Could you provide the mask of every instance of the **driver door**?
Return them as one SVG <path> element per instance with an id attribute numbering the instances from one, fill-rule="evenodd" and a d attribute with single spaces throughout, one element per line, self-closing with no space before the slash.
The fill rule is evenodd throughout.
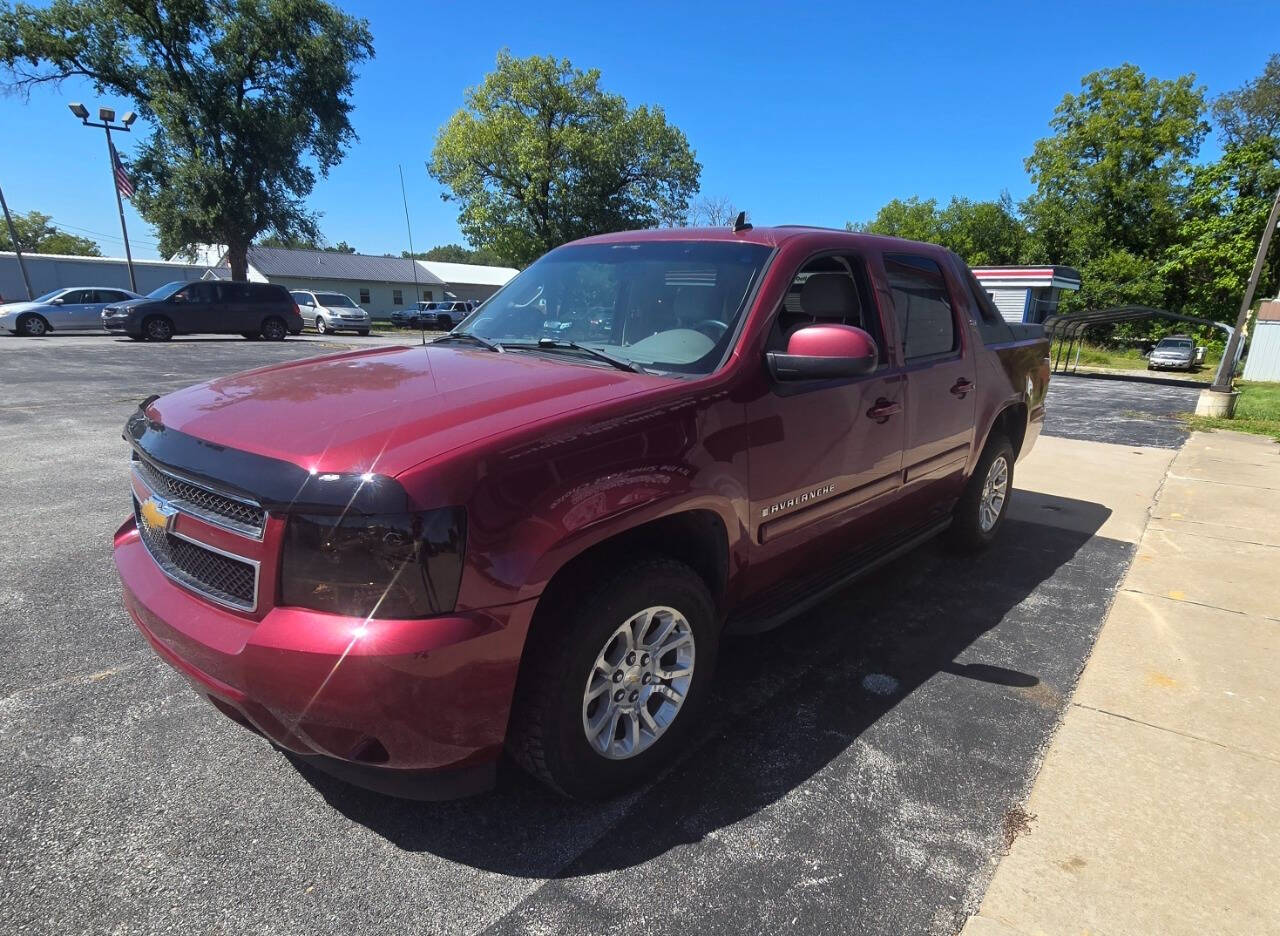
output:
<path id="1" fill-rule="evenodd" d="M 870 333 L 880 349 L 880 363 L 872 373 L 852 379 L 776 382 L 770 378 L 767 392 L 747 404 L 752 555 L 752 593 L 791 576 L 817 570 L 849 548 L 872 541 L 884 532 L 884 513 L 899 495 L 905 433 L 905 379 L 885 342 L 886 329 L 863 259 L 849 255 L 824 255 L 810 260 L 798 271 L 770 329 L 769 350 L 784 350 L 791 331 L 818 322 L 854 325 Z M 840 307 L 806 308 L 799 301 L 805 283 L 812 276 L 834 276 L 853 281 L 855 299 Z"/>

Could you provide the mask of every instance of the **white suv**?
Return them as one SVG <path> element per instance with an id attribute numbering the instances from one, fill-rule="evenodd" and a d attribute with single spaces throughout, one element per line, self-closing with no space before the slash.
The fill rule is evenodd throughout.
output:
<path id="1" fill-rule="evenodd" d="M 370 321 L 368 313 L 345 294 L 328 292 L 294 291 L 290 293 L 298 306 L 305 323 L 313 325 L 319 334 L 341 331 L 353 331 L 363 336 L 369 335 Z"/>

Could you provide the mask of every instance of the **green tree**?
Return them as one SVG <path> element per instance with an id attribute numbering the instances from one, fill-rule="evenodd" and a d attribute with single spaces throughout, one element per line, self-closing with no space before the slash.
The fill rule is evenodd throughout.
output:
<path id="1" fill-rule="evenodd" d="M 418 252 L 412 255 L 416 258 L 431 261 L 503 266 L 508 264 L 495 252 L 486 248 L 471 248 L 458 244 L 447 244 L 434 247 L 424 252 Z M 408 251 L 402 251 L 401 256 L 406 258 L 411 256 Z"/>
<path id="2" fill-rule="evenodd" d="M 1227 144 L 1249 144 L 1264 139 L 1280 144 L 1280 54 L 1272 54 L 1261 75 L 1240 88 L 1219 96 L 1213 103 L 1213 113 Z"/>
<path id="3" fill-rule="evenodd" d="M 88 238 L 68 233 L 59 229 L 53 224 L 50 216 L 36 211 L 31 211 L 24 214 L 13 214 L 13 224 L 19 245 L 23 251 L 35 254 L 60 254 L 86 256 L 102 256 L 97 243 Z M 0 250 L 9 251 L 14 250 L 7 226 L 0 222 Z"/>
<path id="4" fill-rule="evenodd" d="M 1026 229 L 1016 215 L 1011 199 L 1006 192 L 998 201 L 974 201 L 956 196 L 940 211 L 935 199 L 921 200 L 916 195 L 905 200 L 894 199 L 884 205 L 871 222 L 845 224 L 848 229 L 940 244 L 954 251 L 972 266 L 1016 263 L 1020 261 L 1027 241 Z"/>
<path id="5" fill-rule="evenodd" d="M 367 24 L 320 0 L 55 0 L 46 7 L 0 2 L 0 64 L 7 72 L 9 87 L 21 91 L 70 77 L 88 78 L 99 91 L 125 96 L 153 127 L 130 166 L 136 189 L 134 203 L 142 216 L 158 230 L 161 254 L 190 253 L 200 243 L 226 244 L 233 279 L 246 278 L 248 245 L 266 231 L 284 238 L 317 236 L 316 219 L 303 205 L 317 178 L 338 162 L 355 135 L 349 120 L 355 65 L 374 54 Z"/>
<path id="6" fill-rule="evenodd" d="M 1209 125 L 1204 120 L 1204 93 L 1191 74 L 1168 80 L 1146 77 L 1137 67 L 1127 64 L 1084 76 L 1079 94 L 1066 94 L 1051 119 L 1052 135 L 1038 141 L 1025 164 L 1036 191 L 1021 205 L 1033 236 L 1029 260 L 1087 265 L 1093 260 L 1123 253 L 1155 263 L 1176 236 L 1187 177 Z M 1099 268 L 1111 268 L 1112 260 Z"/>
<path id="7" fill-rule="evenodd" d="M 468 240 L 522 265 L 566 241 L 596 233 L 674 223 L 686 216 L 690 197 L 697 191 L 701 168 L 683 132 L 668 122 L 661 107 L 629 107 L 621 96 L 601 91 L 599 70 L 576 70 L 568 60 L 535 56 L 518 60 L 505 50 L 498 55 L 496 69 L 466 94 L 465 105 L 439 130 L 428 169 L 449 191 L 442 197 L 460 203 L 459 223 Z"/>
<path id="8" fill-rule="evenodd" d="M 918 196 L 912 196 L 904 200 L 896 198 L 883 205 L 870 222 L 850 222 L 845 225 L 847 230 L 871 233 L 925 242 L 938 242 L 941 232 L 936 199 L 921 200 Z"/>

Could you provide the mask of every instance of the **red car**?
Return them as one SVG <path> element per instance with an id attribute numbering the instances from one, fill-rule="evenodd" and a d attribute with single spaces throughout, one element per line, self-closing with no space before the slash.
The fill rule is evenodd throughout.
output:
<path id="1" fill-rule="evenodd" d="M 124 430 L 133 453 L 133 516 L 116 532 L 114 550 L 128 611 L 157 652 L 226 715 L 334 774 L 378 790 L 426 798 L 460 795 L 490 786 L 502 751 L 569 796 L 603 797 L 652 777 L 685 743 L 708 696 L 721 637 L 775 627 L 863 573 L 941 532 L 959 549 L 982 548 L 998 533 L 1010 499 L 1015 459 L 1030 449 L 1044 419 L 1048 347 L 1038 326 L 1006 324 L 960 259 L 936 246 L 818 228 L 663 230 L 592 237 L 551 251 L 447 335 L 426 346 L 364 350 L 250 371 L 144 401 Z"/>

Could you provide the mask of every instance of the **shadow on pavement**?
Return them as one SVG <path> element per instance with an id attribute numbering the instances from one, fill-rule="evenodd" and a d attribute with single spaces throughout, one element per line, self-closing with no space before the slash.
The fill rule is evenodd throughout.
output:
<path id="1" fill-rule="evenodd" d="M 1090 530 L 1008 519 L 995 546 L 977 557 L 954 558 L 932 543 L 874 573 L 788 625 L 758 637 L 729 640 L 722 647 L 707 725 L 687 756 L 646 788 L 610 803 L 565 802 L 513 768 L 503 768 L 497 790 L 469 800 L 435 804 L 395 800 L 349 786 L 302 764 L 297 768 L 333 807 L 407 851 L 425 851 L 481 869 L 530 878 L 571 877 L 628 868 L 709 836 L 776 803 L 846 753 L 869 729 L 932 680 L 951 680 L 940 689 L 915 698 L 910 717 L 925 720 L 913 729 L 923 736 L 970 738 L 970 752 L 946 747 L 920 753 L 920 763 L 941 761 L 944 790 L 986 786 L 982 776 L 958 782 L 966 772 L 979 774 L 1004 755 L 1000 777 L 1028 777 L 1085 660 L 1131 551 L 1128 545 L 1092 535 L 1111 512 L 1098 504 L 1038 495 L 1076 516 L 1097 522 Z M 999 726 L 1029 726 L 1016 744 L 980 735 Z M 981 637 L 1000 629 L 981 645 L 978 659 L 959 660 Z M 893 744 L 915 744 L 895 728 Z M 978 812 L 960 801 L 955 807 L 963 816 Z"/>
<path id="2" fill-rule="evenodd" d="M 1056 373 L 1051 376 L 1051 383 L 1053 378 L 1064 377 L 1108 381 L 1116 381 L 1162 385 L 1194 389 L 1209 389 L 1210 382 L 1193 380 L 1186 377 L 1163 376 L 1156 372 L 1148 374 L 1129 372 L 1108 373 L 1079 371 Z"/>

